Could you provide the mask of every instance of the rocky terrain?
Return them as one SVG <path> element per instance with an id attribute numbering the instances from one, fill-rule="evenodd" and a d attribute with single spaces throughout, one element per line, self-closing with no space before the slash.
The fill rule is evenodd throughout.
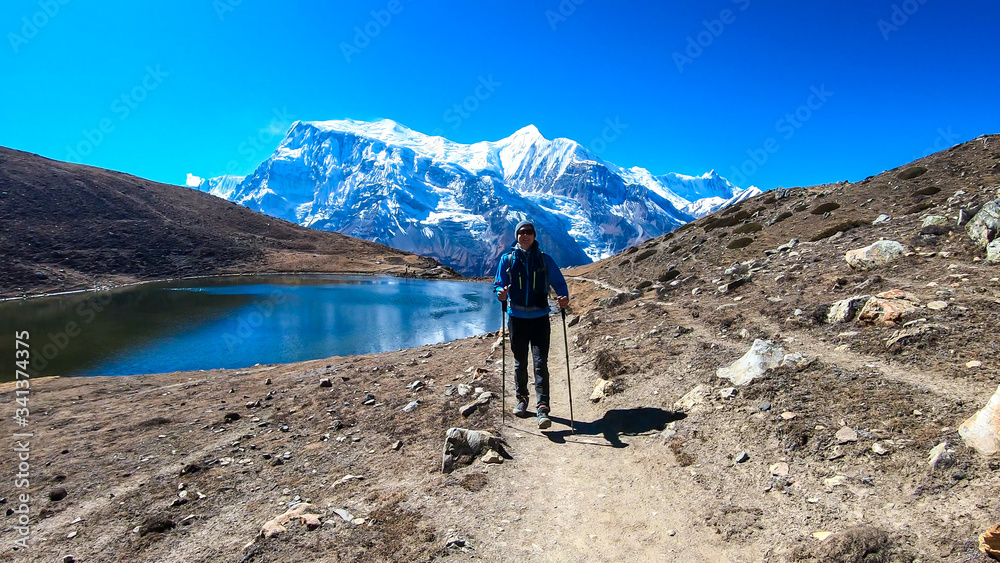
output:
<path id="1" fill-rule="evenodd" d="M 0 264 L 0 298 L 112 286 L 147 280 L 236 273 L 284 272 L 350 272 L 453 277 L 455 273 L 430 259 L 334 233 L 320 232 L 260 214 L 192 189 L 153 182 L 117 172 L 51 160 L 25 152 L 0 148 Z"/>
<path id="2" fill-rule="evenodd" d="M 14 550 L 17 500 L 10 484 L 1 490 L 9 513 L 1 531 L 3 560 L 269 561 L 305 557 L 312 560 L 761 561 L 987 561 L 977 542 L 1000 515 L 1000 460 L 968 445 L 959 430 L 997 392 L 995 328 L 1000 324 L 1000 270 L 969 230 L 992 240 L 997 227 L 976 230 L 1000 193 L 1000 136 L 987 136 L 856 183 L 770 191 L 598 263 L 567 270 L 573 303 L 564 350 L 561 317 L 552 316 L 553 427 L 539 432 L 531 421 L 500 416 L 501 366 L 511 367 L 494 334 L 398 352 L 224 371 L 33 381 L 31 391 L 30 548 Z M 448 427 L 488 430 L 505 440 L 500 464 L 465 458 L 449 473 L 441 473 L 442 447 Z M 752 371 L 747 352 L 763 350 L 771 368 Z M 460 410 L 488 391 L 496 396 L 465 414 Z M 14 476 L 17 459 L 0 456 L 0 468 Z M 861 256 L 854 252 L 882 240 L 879 251 Z M 566 358 L 573 378 L 571 422 Z M 6 385 L 2 397 L 13 404 L 13 385 Z"/>

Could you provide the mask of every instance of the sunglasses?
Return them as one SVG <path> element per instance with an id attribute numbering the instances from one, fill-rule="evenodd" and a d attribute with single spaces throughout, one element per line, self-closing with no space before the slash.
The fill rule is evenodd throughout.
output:
<path id="1" fill-rule="evenodd" d="M 517 236 L 524 235 L 534 235 L 535 231 L 533 230 L 523 229 L 517 232 Z"/>

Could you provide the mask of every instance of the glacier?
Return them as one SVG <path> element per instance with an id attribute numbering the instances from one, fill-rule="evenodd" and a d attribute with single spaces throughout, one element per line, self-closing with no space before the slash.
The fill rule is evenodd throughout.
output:
<path id="1" fill-rule="evenodd" d="M 513 226 L 526 217 L 535 223 L 541 247 L 563 267 L 588 263 L 607 257 L 719 209 L 760 193 L 758 187 L 739 188 L 712 171 L 697 177 L 673 173 L 657 176 L 640 167 L 625 169 L 603 160 L 570 138 L 547 139 L 531 124 L 500 140 L 464 144 L 414 131 L 389 119 L 369 121 L 347 120 L 294 122 L 274 153 L 247 176 L 222 176 L 204 180 L 197 189 L 276 217 L 317 229 L 334 231 L 431 257 L 467 276 L 492 275 L 500 254 L 514 242 Z"/>

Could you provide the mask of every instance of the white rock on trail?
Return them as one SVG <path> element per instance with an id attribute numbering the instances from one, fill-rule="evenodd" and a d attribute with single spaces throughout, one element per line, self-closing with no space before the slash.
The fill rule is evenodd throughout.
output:
<path id="1" fill-rule="evenodd" d="M 674 403 L 674 408 L 681 410 L 688 411 L 693 410 L 695 407 L 704 405 L 708 396 L 711 392 L 711 387 L 701 384 L 699 384 Z"/>
<path id="2" fill-rule="evenodd" d="M 1000 385 L 984 407 L 962 423 L 959 429 L 959 434 L 963 439 L 966 445 L 974 449 L 982 455 L 992 455 L 1000 452 Z"/>
<path id="3" fill-rule="evenodd" d="M 748 352 L 742 357 L 729 365 L 718 369 L 716 375 L 721 378 L 728 379 L 735 385 L 739 386 L 748 384 L 754 379 L 764 374 L 768 369 L 772 369 L 782 365 L 793 364 L 800 370 L 811 363 L 814 358 L 808 358 L 799 354 L 785 355 L 783 349 L 768 341 L 756 339 Z"/>
<path id="4" fill-rule="evenodd" d="M 846 299 L 837 301 L 830 307 L 827 316 L 827 322 L 833 324 L 847 322 L 853 319 L 871 296 L 869 295 L 857 295 Z"/>

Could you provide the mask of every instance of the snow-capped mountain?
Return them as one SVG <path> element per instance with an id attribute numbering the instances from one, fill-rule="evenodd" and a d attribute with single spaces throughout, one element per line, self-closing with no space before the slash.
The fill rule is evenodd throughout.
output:
<path id="1" fill-rule="evenodd" d="M 275 152 L 247 177 L 224 176 L 203 181 L 199 189 L 270 215 L 314 228 L 339 232 L 431 257 L 467 275 L 492 275 L 499 256 L 513 241 L 513 226 L 526 216 L 535 222 L 541 246 L 562 266 L 577 265 L 604 258 L 720 208 L 761 192 L 755 187 L 739 189 L 713 171 L 698 177 L 670 174 L 655 176 L 641 168 L 623 169 L 601 159 L 570 139 L 547 140 L 531 124 L 500 141 L 462 144 L 416 132 L 390 120 L 368 121 L 295 122 Z"/>

